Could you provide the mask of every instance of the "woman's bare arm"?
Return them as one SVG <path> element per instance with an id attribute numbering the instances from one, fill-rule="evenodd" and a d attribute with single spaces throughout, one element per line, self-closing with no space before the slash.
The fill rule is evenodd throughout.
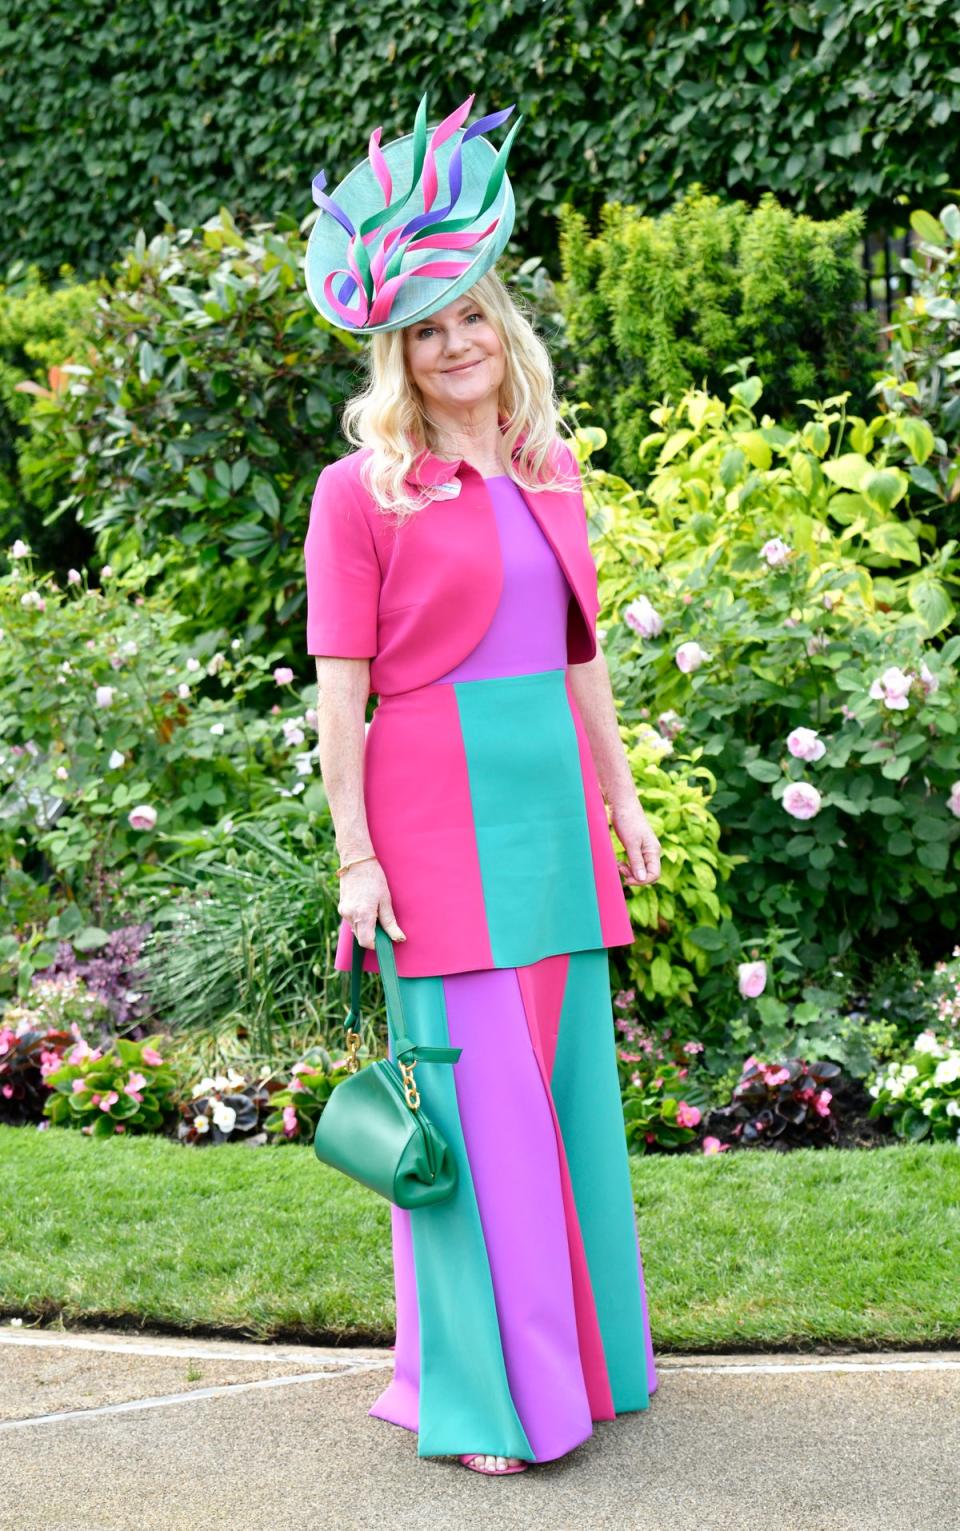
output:
<path id="1" fill-rule="evenodd" d="M 596 656 L 588 662 L 568 666 L 571 688 L 587 734 L 603 797 L 610 809 L 611 823 L 628 856 L 629 866 L 625 880 L 628 884 L 649 884 L 660 876 L 660 845 L 642 810 L 619 730 L 616 709 L 605 656 L 598 644 Z"/>
<path id="2" fill-rule="evenodd" d="M 335 833 L 335 841 L 341 862 L 376 856 L 367 821 L 364 797 L 365 712 L 370 691 L 368 658 L 316 657 L 318 754 Z M 341 876 L 338 913 L 348 920 L 362 946 L 374 948 L 377 918 L 391 939 L 406 939 L 395 918 L 386 878 L 378 859 L 364 859 Z"/>

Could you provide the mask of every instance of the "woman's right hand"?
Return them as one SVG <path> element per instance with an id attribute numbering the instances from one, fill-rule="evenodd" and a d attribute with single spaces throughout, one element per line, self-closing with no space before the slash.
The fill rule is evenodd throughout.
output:
<path id="1" fill-rule="evenodd" d="M 345 871 L 340 879 L 340 896 L 337 911 L 350 925 L 361 946 L 371 949 L 375 948 L 375 928 L 378 920 L 392 940 L 406 940 L 405 935 L 395 920 L 390 893 L 382 867 L 375 857 L 357 863 Z"/>

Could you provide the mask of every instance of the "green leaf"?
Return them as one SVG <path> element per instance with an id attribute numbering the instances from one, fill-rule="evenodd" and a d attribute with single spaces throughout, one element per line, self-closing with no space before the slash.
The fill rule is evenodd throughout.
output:
<path id="1" fill-rule="evenodd" d="M 943 228 L 939 221 L 925 210 L 917 209 L 910 214 L 910 224 L 913 229 L 924 242 L 941 247 L 947 246 L 948 242 Z"/>
<path id="2" fill-rule="evenodd" d="M 259 506 L 271 519 L 276 520 L 280 513 L 280 504 L 273 486 L 269 481 L 261 478 L 256 480 L 253 485 L 253 496 Z"/>
<path id="3" fill-rule="evenodd" d="M 928 637 L 940 632 L 954 620 L 956 609 L 944 586 L 939 580 L 924 575 L 912 577 L 908 584 L 907 593 L 910 607 L 923 623 Z"/>
<path id="4" fill-rule="evenodd" d="M 904 811 L 904 805 L 897 799 L 881 796 L 870 800 L 867 806 L 871 812 L 881 814 L 885 816 L 899 814 Z"/>
<path id="5" fill-rule="evenodd" d="M 895 428 L 898 435 L 907 447 L 917 464 L 924 464 L 933 451 L 935 444 L 933 432 L 927 422 L 911 415 L 895 418 Z"/>
<path id="6" fill-rule="evenodd" d="M 921 843 L 917 848 L 917 860 L 924 866 L 932 870 L 945 871 L 949 862 L 949 845 L 942 840 L 934 842 Z"/>
<path id="7" fill-rule="evenodd" d="M 886 522 L 869 530 L 866 534 L 866 541 L 876 551 L 884 555 L 895 559 L 920 563 L 921 559 L 920 552 L 916 537 L 900 522 Z"/>
<path id="8" fill-rule="evenodd" d="M 883 470 L 872 470 L 861 478 L 859 491 L 872 508 L 883 514 L 888 514 L 907 492 L 909 480 L 901 470 L 894 468 L 888 468 Z"/>
<path id="9" fill-rule="evenodd" d="M 734 385 L 730 389 L 731 396 L 736 399 L 747 409 L 751 411 L 760 398 L 764 387 L 759 377 L 752 376 Z"/>
<path id="10" fill-rule="evenodd" d="M 781 767 L 777 763 L 761 759 L 746 761 L 745 767 L 748 774 L 758 781 L 771 783 L 780 779 L 782 775 Z"/>
<path id="11" fill-rule="evenodd" d="M 827 477 L 845 489 L 859 493 L 864 477 L 872 471 L 869 461 L 859 453 L 849 453 L 824 463 L 823 471 Z"/>
<path id="12" fill-rule="evenodd" d="M 809 860 L 811 865 L 819 869 L 822 869 L 830 865 L 834 859 L 834 851 L 832 846 L 826 845 L 818 845 L 810 854 Z"/>
<path id="13" fill-rule="evenodd" d="M 98 949 L 106 945 L 109 940 L 109 933 L 101 928 L 93 926 L 89 926 L 80 931 L 77 935 L 73 937 L 71 943 L 75 951 L 89 951 Z"/>
<path id="14" fill-rule="evenodd" d="M 881 773 L 887 780 L 901 780 L 907 773 L 911 763 L 908 757 L 902 756 L 887 761 L 881 768 Z"/>

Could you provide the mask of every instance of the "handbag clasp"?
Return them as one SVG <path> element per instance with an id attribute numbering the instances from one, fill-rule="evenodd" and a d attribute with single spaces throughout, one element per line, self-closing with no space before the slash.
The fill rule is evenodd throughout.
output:
<path id="1" fill-rule="evenodd" d="M 347 1071 L 352 1074 L 358 1071 L 360 1066 L 357 1056 L 357 1052 L 361 1043 L 360 1033 L 348 1028 L 346 1035 L 347 1059 Z"/>

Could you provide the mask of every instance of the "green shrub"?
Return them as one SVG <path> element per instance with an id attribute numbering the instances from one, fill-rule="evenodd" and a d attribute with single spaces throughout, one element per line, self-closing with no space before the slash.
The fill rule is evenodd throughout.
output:
<path id="1" fill-rule="evenodd" d="M 657 399 L 677 401 L 692 386 L 716 389 L 740 358 L 747 357 L 766 382 L 770 412 L 789 418 L 802 398 L 848 391 L 858 404 L 866 402 L 878 356 L 874 318 L 857 311 L 863 292 L 856 251 L 863 225 L 861 213 L 851 211 L 825 223 L 792 214 L 768 193 L 753 210 L 745 202 L 725 202 L 694 189 L 660 217 L 642 216 L 635 207 L 613 203 L 603 208 L 598 234 L 591 235 L 585 215 L 566 203 L 560 215 L 560 249 L 569 343 L 582 359 L 577 393 L 593 402 L 610 422 L 612 468 L 635 481 L 639 451 Z"/>
<path id="2" fill-rule="evenodd" d="M 155 1035 L 138 1042 L 120 1038 L 107 1050 L 91 1049 L 81 1038 L 67 1055 L 63 1066 L 48 1074 L 45 1082 L 52 1093 L 44 1104 L 44 1113 L 54 1125 L 77 1127 L 96 1138 L 107 1137 L 133 1129 L 157 1131 L 171 1112 L 179 1082 L 173 1069 L 156 1048 L 167 1039 Z"/>
<path id="3" fill-rule="evenodd" d="M 31 437 L 20 453 L 21 473 L 34 501 L 47 494 L 50 517 L 74 517 L 95 537 L 98 556 L 120 572 L 138 560 L 159 557 L 151 575 L 176 592 L 178 607 L 194 633 L 215 625 L 266 643 L 282 638 L 287 653 L 301 655 L 304 594 L 302 546 L 312 490 L 337 438 L 335 409 L 349 390 L 359 342 L 327 325 L 307 299 L 302 270 L 304 240 L 293 230 L 262 222 L 241 233 L 225 208 L 199 230 L 168 228 L 148 242 L 141 231 L 103 286 L 86 339 L 83 364 L 72 367 L 66 388 L 34 399 L 28 421 Z"/>
<path id="4" fill-rule="evenodd" d="M 605 644 L 626 727 L 648 714 L 674 745 L 661 767 L 676 779 L 706 764 L 718 782 L 709 804 L 722 829 L 721 849 L 735 860 L 721 894 L 731 908 L 732 932 L 705 932 L 713 959 L 730 970 L 742 949 L 762 944 L 770 925 L 796 936 L 792 986 L 853 945 L 878 954 L 911 935 L 936 951 L 957 922 L 957 842 L 960 835 L 960 636 L 938 648 L 934 640 L 954 614 L 946 583 L 957 580 L 953 545 L 927 556 L 922 524 L 893 514 L 906 492 L 907 476 L 885 459 L 893 421 L 846 419 L 841 401 L 827 401 L 805 425 L 792 431 L 754 413 L 762 383 L 752 377 L 732 388 L 730 405 L 697 390 L 655 413 L 658 429 L 643 445 L 650 480 L 641 494 L 604 473 L 588 474 L 588 505 L 596 533 Z M 587 459 L 600 433 L 580 431 L 580 454 Z"/>

